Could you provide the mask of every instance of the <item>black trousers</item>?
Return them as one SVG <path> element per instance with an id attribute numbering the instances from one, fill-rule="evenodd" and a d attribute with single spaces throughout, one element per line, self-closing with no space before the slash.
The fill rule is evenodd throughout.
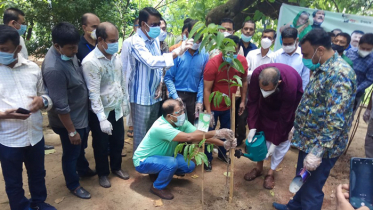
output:
<path id="1" fill-rule="evenodd" d="M 183 102 L 186 107 L 186 112 L 188 119 L 189 122 L 193 125 L 194 125 L 195 117 L 195 107 L 196 103 L 197 93 L 187 92 L 181 91 L 177 91 L 178 96 L 182 99 Z"/>
<path id="2" fill-rule="evenodd" d="M 94 156 L 96 164 L 96 169 L 98 176 L 108 176 L 110 173 L 109 167 L 108 152 L 110 146 L 110 167 L 112 171 L 116 171 L 121 169 L 122 158 L 121 155 L 122 149 L 124 145 L 124 133 L 125 135 L 123 118 L 118 119 L 118 121 L 115 120 L 115 111 L 112 111 L 109 113 L 108 120 L 112 125 L 113 129 L 112 132 L 112 136 L 102 132 L 100 127 L 100 123 L 95 113 L 90 110 L 90 126 L 92 134 L 92 144 L 94 151 Z"/>
<path id="3" fill-rule="evenodd" d="M 246 108 L 241 116 L 238 115 L 239 108 L 241 101 L 241 97 L 240 97 L 236 99 L 236 101 L 235 126 L 236 136 L 237 140 L 237 144 L 238 146 L 242 144 L 246 138 L 246 128 L 247 122 L 248 112 Z"/>

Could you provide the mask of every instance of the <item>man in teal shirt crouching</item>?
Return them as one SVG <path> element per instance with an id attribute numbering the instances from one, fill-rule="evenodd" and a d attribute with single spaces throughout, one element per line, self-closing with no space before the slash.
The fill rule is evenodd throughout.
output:
<path id="1" fill-rule="evenodd" d="M 190 162 L 189 166 L 181 154 L 178 154 L 176 158 L 174 158 L 174 151 L 178 143 L 186 142 L 189 143 L 197 143 L 203 140 L 203 132 L 196 129 L 190 122 L 185 120 L 185 115 L 182 102 L 173 99 L 169 99 L 164 102 L 162 106 L 162 116 L 156 120 L 134 153 L 133 159 L 134 165 L 137 171 L 144 174 L 149 174 L 150 177 L 154 182 L 150 189 L 152 193 L 164 199 L 170 200 L 174 197 L 170 191 L 165 189 L 172 179 L 174 175 L 182 176 L 187 173 L 191 173 L 195 168 L 194 162 Z M 228 129 L 221 129 L 207 132 L 205 135 L 207 143 L 211 143 L 217 146 L 223 146 L 228 150 L 236 147 L 237 143 L 233 132 Z M 229 140 L 224 142 L 218 139 L 226 139 Z"/>

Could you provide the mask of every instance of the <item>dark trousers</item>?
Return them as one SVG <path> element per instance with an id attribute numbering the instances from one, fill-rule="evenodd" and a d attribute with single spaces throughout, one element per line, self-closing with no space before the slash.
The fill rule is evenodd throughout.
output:
<path id="1" fill-rule="evenodd" d="M 89 164 L 86 158 L 85 159 L 85 154 L 84 150 L 86 146 L 88 137 L 89 132 L 88 128 L 76 129 L 80 136 L 82 144 L 76 145 L 71 144 L 68 132 L 65 128 L 52 128 L 53 131 L 60 136 L 63 151 L 62 158 L 62 169 L 65 179 L 66 185 L 69 190 L 74 190 L 80 186 L 78 173 L 83 175 L 88 169 Z"/>
<path id="2" fill-rule="evenodd" d="M 195 117 L 195 109 L 197 93 L 188 92 L 182 91 L 177 91 L 178 96 L 182 99 L 184 104 L 186 107 L 186 115 L 187 113 L 188 121 L 193 125 L 194 125 Z"/>
<path id="3" fill-rule="evenodd" d="M 42 203 L 46 200 L 47 194 L 45 183 L 45 176 L 46 174 L 44 166 L 44 138 L 34 146 L 20 147 L 17 148 L 13 147 L 7 147 L 0 144 L 0 158 L 3 175 L 5 183 L 6 192 L 9 200 L 10 208 L 13 210 L 29 210 L 30 204 L 35 205 Z M 29 190 L 30 190 L 31 198 L 29 201 L 24 195 L 22 174 L 23 168 L 23 162 L 27 170 Z"/>
<path id="4" fill-rule="evenodd" d="M 322 205 L 324 196 L 322 189 L 329 175 L 330 171 L 334 166 L 339 157 L 335 158 L 323 158 L 320 166 L 316 170 L 311 172 L 311 176 L 307 180 L 293 198 L 293 200 L 290 200 L 286 207 L 290 210 L 321 210 Z M 298 174 L 303 167 L 303 162 L 307 154 L 303 151 L 299 151 L 298 161 L 296 170 Z"/>
<path id="5" fill-rule="evenodd" d="M 214 127 L 209 129 L 210 130 L 215 130 L 217 122 L 218 122 L 219 119 L 220 125 L 220 129 L 225 128 L 231 129 L 231 115 L 230 110 L 225 110 L 227 111 L 213 111 L 214 113 L 215 124 Z M 223 146 L 219 146 L 218 157 L 222 158 L 223 159 L 227 158 L 226 155 L 226 150 Z M 205 147 L 205 153 L 208 158 L 209 161 L 211 162 L 213 158 L 212 153 L 212 151 L 209 153 Z M 225 141 L 225 139 L 222 139 L 222 141 Z"/>
<path id="6" fill-rule="evenodd" d="M 238 146 L 242 144 L 242 143 L 246 138 L 246 129 L 248 113 L 246 108 L 241 116 L 238 114 L 239 108 L 241 101 L 241 97 L 240 97 L 236 99 L 236 104 L 235 123 L 235 129 L 236 133 L 237 143 Z"/>
<path id="7" fill-rule="evenodd" d="M 121 155 L 124 144 L 124 133 L 125 135 L 123 118 L 118 119 L 118 121 L 115 120 L 115 111 L 111 111 L 107 119 L 112 125 L 112 136 L 102 132 L 100 127 L 100 123 L 96 115 L 90 110 L 91 120 L 92 144 L 93 145 L 95 162 L 96 162 L 96 169 L 98 176 L 108 176 L 110 173 L 109 167 L 108 152 L 108 147 L 110 147 L 110 167 L 112 171 L 116 171 L 121 169 L 122 159 Z"/>

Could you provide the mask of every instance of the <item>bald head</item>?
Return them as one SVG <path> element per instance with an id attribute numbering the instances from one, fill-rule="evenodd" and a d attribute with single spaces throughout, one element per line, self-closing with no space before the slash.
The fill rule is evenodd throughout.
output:
<path id="1" fill-rule="evenodd" d="M 98 39 L 100 38 L 106 41 L 107 40 L 116 39 L 117 41 L 115 42 L 117 42 L 119 38 L 119 34 L 117 28 L 112 23 L 108 22 L 102 22 L 104 23 L 100 23 L 97 28 L 96 33 Z M 99 39 L 98 41 L 100 41 Z"/>
<path id="2" fill-rule="evenodd" d="M 82 26 L 84 25 L 86 26 L 90 24 L 91 23 L 96 23 L 95 25 L 97 26 L 100 22 L 100 20 L 95 14 L 91 13 L 86 13 L 82 16 L 81 21 Z"/>
<path id="3" fill-rule="evenodd" d="M 261 73 L 259 75 L 259 84 L 263 90 L 262 86 L 263 87 L 267 87 L 271 86 L 275 87 L 278 83 L 280 79 L 280 72 L 277 68 L 273 67 L 270 67 L 263 69 Z"/>
<path id="4" fill-rule="evenodd" d="M 166 118 L 168 114 L 172 114 L 176 111 L 180 110 L 182 108 L 183 104 L 179 101 L 173 99 L 169 99 L 165 101 L 162 106 L 162 114 L 164 118 Z"/>
<path id="5" fill-rule="evenodd" d="M 84 36 L 87 41 L 89 41 L 93 46 L 96 38 L 91 38 L 91 33 L 97 28 L 100 23 L 100 19 L 95 15 L 91 13 L 87 13 L 83 15 L 81 19 L 82 28 L 84 32 Z"/>

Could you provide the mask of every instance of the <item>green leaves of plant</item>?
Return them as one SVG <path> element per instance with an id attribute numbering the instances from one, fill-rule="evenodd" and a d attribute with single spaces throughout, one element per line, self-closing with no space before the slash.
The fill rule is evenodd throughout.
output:
<path id="1" fill-rule="evenodd" d="M 233 68 L 234 68 L 239 71 L 239 72 L 244 73 L 245 71 L 242 64 L 239 60 L 235 58 L 234 60 L 233 58 L 233 62 L 232 64 Z"/>
<path id="2" fill-rule="evenodd" d="M 205 143 L 206 139 L 203 139 L 199 144 L 199 145 L 197 146 L 202 147 L 203 144 Z"/>

